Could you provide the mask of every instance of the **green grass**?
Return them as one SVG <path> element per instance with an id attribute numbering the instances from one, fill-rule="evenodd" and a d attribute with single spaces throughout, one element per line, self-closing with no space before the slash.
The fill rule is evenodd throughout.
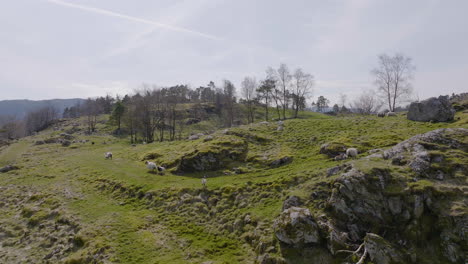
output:
<path id="1" fill-rule="evenodd" d="M 57 136 L 57 131 L 44 131 L 39 136 L 26 138 L 0 151 L 0 166 L 12 163 L 19 165 L 22 169 L 0 175 L 0 186 L 15 185 L 29 187 L 54 196 L 67 213 L 79 219 L 85 247 L 68 255 L 70 262 L 77 261 L 92 253 L 96 248 L 104 248 L 112 263 L 179 263 L 211 261 L 215 263 L 250 263 L 255 257 L 255 249 L 241 238 L 256 229 L 258 233 L 271 239 L 271 230 L 267 230 L 280 212 L 283 200 L 289 195 L 296 195 L 307 198 L 313 190 L 323 190 L 323 183 L 334 180 L 323 176 L 324 170 L 344 162 L 336 162 L 324 155 L 318 154 L 320 147 L 323 143 L 336 142 L 360 149 L 360 157 L 368 155 L 367 150 L 389 147 L 414 135 L 444 127 L 468 127 L 467 114 L 456 113 L 461 119 L 451 123 L 424 123 L 408 121 L 403 115 L 393 118 L 384 118 L 356 116 L 331 117 L 314 113 L 301 113 L 301 118 L 286 120 L 284 131 L 276 131 L 276 123 L 265 125 L 257 123 L 230 129 L 229 136 L 217 131 L 213 142 L 193 141 L 158 142 L 132 147 L 126 138 L 119 138 L 108 135 L 114 128 L 105 124 L 98 124 L 98 134 L 90 136 L 77 135 L 77 139 L 88 139 L 96 144 L 72 144 L 73 148 L 62 147 L 58 144 L 32 145 L 36 139 Z M 245 168 L 245 174 L 233 174 L 230 167 L 218 171 L 175 174 L 169 171 L 164 175 L 150 174 L 146 168 L 143 160 L 148 153 L 157 154 L 153 159 L 162 164 L 168 164 L 195 149 L 207 151 L 217 142 L 221 145 L 224 140 L 247 142 L 249 151 L 245 162 L 235 164 Z M 205 195 L 218 201 L 208 208 L 201 202 L 183 203 L 181 198 L 185 193 L 193 197 Z M 230 231 L 235 220 L 241 220 L 249 214 L 254 223 L 246 224 L 240 232 Z M 269 162 L 285 156 L 293 157 L 292 163 L 276 168 L 269 168 Z M 211 131 L 214 123 L 210 121 L 195 125 L 197 131 Z M 419 181 L 409 187 L 417 190 L 430 187 L 430 182 Z M 207 190 L 202 189 L 200 178 L 205 174 L 209 176 Z M 114 152 L 114 160 L 105 160 L 103 154 L 108 151 Z M 46 215 L 38 215 L 37 224 Z M 13 217 L 5 214 L 0 220 Z M 65 126 L 68 130 L 72 126 L 66 122 Z M 382 167 L 386 168 L 390 165 L 383 162 Z M 151 200 L 144 195 L 153 194 Z"/>

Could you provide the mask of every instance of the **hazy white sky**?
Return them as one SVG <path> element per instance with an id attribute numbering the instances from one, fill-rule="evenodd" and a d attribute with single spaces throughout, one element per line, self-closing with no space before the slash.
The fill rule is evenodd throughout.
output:
<path id="1" fill-rule="evenodd" d="M 417 68 L 414 83 L 416 95 L 420 98 L 455 92 L 468 92 L 468 1 L 464 0 L 334 0 L 294 0 L 288 1 L 268 0 L 14 0 L 0 0 L 0 99 L 39 99 L 84 97 L 131 92 L 143 82 L 160 85 L 189 84 L 194 87 L 207 84 L 211 79 L 220 85 L 222 79 L 229 79 L 239 86 L 243 77 L 249 74 L 264 79 L 267 66 L 277 66 L 283 61 L 292 69 L 300 67 L 316 76 L 314 96 L 323 95 L 335 102 L 340 92 L 353 96 L 373 86 L 370 70 L 374 67 L 378 54 L 401 52 L 412 57 Z"/>

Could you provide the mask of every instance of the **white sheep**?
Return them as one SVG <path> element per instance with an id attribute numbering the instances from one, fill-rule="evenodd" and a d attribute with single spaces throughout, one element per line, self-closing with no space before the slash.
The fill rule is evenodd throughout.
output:
<path id="1" fill-rule="evenodd" d="M 398 115 L 394 112 L 387 112 L 386 115 L 386 117 L 395 117 Z"/>
<path id="2" fill-rule="evenodd" d="M 112 152 L 106 152 L 105 155 L 105 159 L 112 159 L 113 155 Z"/>
<path id="3" fill-rule="evenodd" d="M 206 188 L 207 183 L 206 174 L 202 179 L 201 181 L 203 188 Z"/>
<path id="4" fill-rule="evenodd" d="M 148 170 L 153 171 L 155 171 L 157 169 L 157 165 L 153 162 L 146 161 L 145 163 L 148 169 Z"/>
<path id="5" fill-rule="evenodd" d="M 348 148 L 346 151 L 346 155 L 349 157 L 356 157 L 358 154 L 358 150 L 355 148 Z"/>

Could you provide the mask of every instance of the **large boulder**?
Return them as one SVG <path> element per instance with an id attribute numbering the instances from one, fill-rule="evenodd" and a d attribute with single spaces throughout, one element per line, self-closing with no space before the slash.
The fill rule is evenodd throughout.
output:
<path id="1" fill-rule="evenodd" d="M 176 171 L 180 172 L 213 171 L 228 168 L 230 168 L 232 163 L 239 162 L 244 162 L 247 156 L 248 150 L 248 145 L 245 140 L 227 137 L 223 138 L 220 138 L 206 142 L 196 146 L 194 149 L 184 154 L 176 163 Z"/>
<path id="2" fill-rule="evenodd" d="M 283 211 L 288 209 L 292 207 L 298 207 L 302 205 L 303 203 L 299 197 L 297 196 L 291 196 L 287 198 L 283 203 L 282 209 Z"/>
<path id="3" fill-rule="evenodd" d="M 348 239 L 338 241 L 336 249 L 346 248 L 346 243 L 360 244 L 364 240 L 366 248 L 373 263 L 407 263 L 410 257 L 414 263 L 464 263 L 466 239 L 466 226 L 468 215 L 462 206 L 467 195 L 462 191 L 466 188 L 468 141 L 468 128 L 447 128 L 432 131 L 412 137 L 381 153 L 375 153 L 360 160 L 364 163 L 352 163 L 347 171 L 337 171 L 341 174 L 333 183 L 331 194 L 326 204 L 325 211 L 331 221 L 328 226 L 332 225 L 327 238 L 329 250 L 334 249 L 336 235 L 332 235 L 332 230 L 347 234 Z M 402 157 L 407 162 L 390 165 L 396 157 Z M 395 172 L 403 168 L 407 174 Z M 317 223 L 322 227 L 321 220 Z M 386 160 L 386 166 L 382 165 Z M 424 241 L 423 245 L 418 241 Z"/>
<path id="4" fill-rule="evenodd" d="M 275 232 L 275 236 L 282 242 L 286 244 L 290 245 L 294 247 L 300 247 L 306 244 L 318 243 L 320 239 L 319 232 L 319 228 L 308 209 L 304 208 L 295 207 L 291 207 L 291 208 L 284 210 L 280 216 L 275 220 L 274 226 Z"/>
<path id="5" fill-rule="evenodd" d="M 365 239 L 365 246 L 369 254 L 370 258 L 373 262 L 381 264 L 404 263 L 408 263 L 400 252 L 396 249 L 387 241 L 383 238 L 375 234 L 371 233 L 367 233 Z"/>
<path id="6" fill-rule="evenodd" d="M 326 143 L 321 145 L 319 153 L 322 154 L 324 154 L 332 158 L 342 153 L 345 153 L 347 148 L 345 144 L 333 142 L 331 143 Z"/>
<path id="7" fill-rule="evenodd" d="M 433 97 L 420 102 L 415 102 L 411 103 L 407 115 L 407 119 L 415 121 L 427 122 L 431 121 L 438 122 L 443 122 L 450 121 L 454 119 L 455 110 L 449 100 L 448 96 L 440 96 L 437 98 Z"/>

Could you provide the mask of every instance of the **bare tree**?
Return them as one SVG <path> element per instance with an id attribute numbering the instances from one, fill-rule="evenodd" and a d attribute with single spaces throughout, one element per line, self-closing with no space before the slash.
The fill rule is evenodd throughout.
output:
<path id="1" fill-rule="evenodd" d="M 261 82 L 261 84 L 257 89 L 258 102 L 259 101 L 264 101 L 265 111 L 265 121 L 268 121 L 269 117 L 269 106 L 271 99 L 272 95 L 271 95 L 273 90 L 275 89 L 275 81 L 271 79 L 267 78 Z"/>
<path id="2" fill-rule="evenodd" d="M 280 103 L 282 107 L 283 119 L 285 119 L 286 110 L 288 105 L 288 101 L 289 89 L 291 82 L 292 77 L 290 73 L 287 64 L 281 63 L 278 69 L 274 69 L 270 67 L 266 70 L 269 78 L 274 79 L 277 83 L 278 91 L 274 91 L 274 97 L 277 105 L 277 107 Z"/>
<path id="3" fill-rule="evenodd" d="M 46 106 L 34 111 L 30 112 L 24 117 L 25 123 L 26 134 L 29 135 L 42 130 L 46 128 L 54 122 L 58 117 L 58 113 L 57 109 L 52 106 Z"/>
<path id="4" fill-rule="evenodd" d="M 347 95 L 343 93 L 340 93 L 339 96 L 339 105 L 341 108 L 345 106 L 347 99 Z"/>
<path id="5" fill-rule="evenodd" d="M 257 82 L 255 77 L 245 77 L 241 84 L 241 94 L 244 99 L 245 99 L 247 106 L 247 115 L 248 123 L 253 123 L 254 121 L 254 99 L 256 95 L 257 86 Z"/>
<path id="6" fill-rule="evenodd" d="M 223 91 L 223 106 L 225 113 L 225 126 L 230 127 L 233 125 L 235 112 L 234 109 L 236 101 L 235 94 L 236 90 L 234 85 L 231 81 L 227 80 L 224 80 Z"/>
<path id="7" fill-rule="evenodd" d="M 3 115 L 5 116 L 0 116 L 0 139 L 14 139 L 19 138 L 24 136 L 25 131 L 24 124 L 21 120 L 16 118 L 16 116 L 10 115 L 7 116 Z"/>
<path id="8" fill-rule="evenodd" d="M 96 132 L 95 131 L 97 122 L 97 118 L 101 113 L 102 115 L 102 106 L 98 100 L 94 100 L 90 98 L 88 98 L 82 106 L 82 110 L 81 112 L 87 117 L 86 119 L 86 123 L 88 127 L 88 133 Z"/>
<path id="9" fill-rule="evenodd" d="M 306 73 L 305 74 L 301 68 L 297 68 L 292 77 L 292 96 L 293 100 L 294 118 L 297 118 L 299 110 L 301 105 L 305 103 L 305 99 L 312 93 L 312 89 L 314 82 L 314 77 L 310 74 Z"/>
<path id="10" fill-rule="evenodd" d="M 402 54 L 397 53 L 392 58 L 386 54 L 383 54 L 378 57 L 378 66 L 371 71 L 375 78 L 375 82 L 378 88 L 388 105 L 390 111 L 394 111 L 397 104 L 402 100 L 410 96 L 412 91 L 411 82 L 413 78 L 413 73 L 415 68 L 412 63 L 412 59 Z"/>
<path id="11" fill-rule="evenodd" d="M 353 108 L 357 109 L 358 112 L 362 114 L 369 114 L 377 112 L 382 106 L 383 105 L 378 99 L 376 92 L 373 90 L 369 90 L 367 91 L 363 91 L 360 96 L 355 99 L 353 103 Z"/>

